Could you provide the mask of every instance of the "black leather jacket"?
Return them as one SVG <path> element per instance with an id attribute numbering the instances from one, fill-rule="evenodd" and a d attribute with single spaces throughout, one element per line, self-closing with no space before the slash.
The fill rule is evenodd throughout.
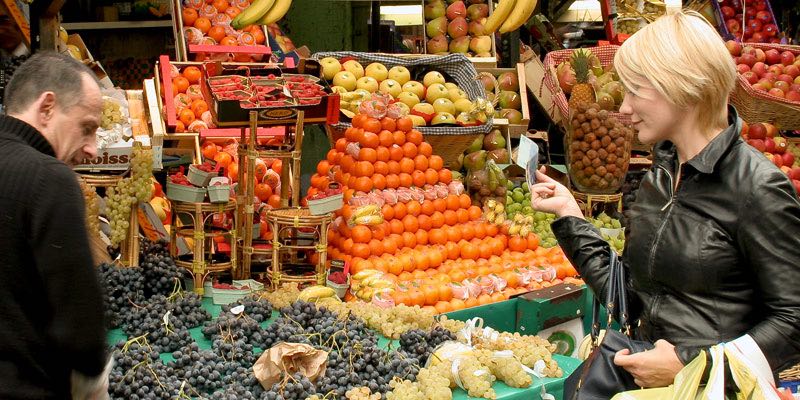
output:
<path id="1" fill-rule="evenodd" d="M 774 372 L 788 368 L 800 361 L 800 204 L 792 185 L 785 175 L 760 153 L 740 139 L 741 123 L 732 107 L 729 112 L 731 125 L 711 142 L 695 157 L 678 168 L 675 146 L 668 142 L 658 143 L 654 150 L 654 165 L 641 182 L 636 201 L 629 211 L 629 225 L 626 229 L 625 265 L 628 270 L 632 317 L 639 320 L 638 335 L 640 339 L 652 341 L 663 339 L 675 345 L 679 357 L 685 365 L 705 348 L 749 334 L 759 346 Z M 604 298 L 607 279 L 608 245 L 590 223 L 576 217 L 562 217 L 552 223 L 553 231 L 567 256 L 593 290 Z M 682 176 L 675 190 L 677 169 Z"/>

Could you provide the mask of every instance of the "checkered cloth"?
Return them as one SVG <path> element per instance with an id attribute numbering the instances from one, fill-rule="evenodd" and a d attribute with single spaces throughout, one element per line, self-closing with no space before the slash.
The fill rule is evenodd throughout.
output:
<path id="1" fill-rule="evenodd" d="M 346 57 L 353 57 L 360 63 L 366 67 L 370 63 L 377 62 L 383 64 L 388 68 L 399 65 L 404 66 L 410 70 L 412 77 L 418 76 L 417 80 L 421 81 L 424 74 L 432 70 L 438 71 L 451 78 L 461 89 L 465 91 L 472 101 L 480 97 L 485 97 L 484 89 L 477 79 L 477 72 L 471 62 L 462 54 L 453 54 L 441 56 L 428 55 L 410 58 L 378 53 L 340 52 L 321 52 L 312 55 L 311 59 L 317 60 L 327 57 L 333 57 L 339 59 Z M 479 126 L 467 127 L 417 127 L 423 134 L 440 135 L 453 135 L 484 134 L 489 133 L 492 128 L 492 121 L 490 117 L 487 123 Z M 333 126 L 340 130 L 352 126 L 347 122 L 341 122 Z"/>

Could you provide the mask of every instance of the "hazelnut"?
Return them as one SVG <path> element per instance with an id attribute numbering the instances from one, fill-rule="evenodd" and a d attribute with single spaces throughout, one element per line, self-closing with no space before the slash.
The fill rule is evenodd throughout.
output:
<path id="1" fill-rule="evenodd" d="M 588 166 L 583 169 L 585 176 L 592 176 L 595 174 L 595 170 L 593 167 L 589 166 Z"/>
<path id="2" fill-rule="evenodd" d="M 606 169 L 608 172 L 613 174 L 614 173 L 617 171 L 617 168 L 615 163 L 608 163 L 610 164 L 606 165 Z"/>
<path id="3" fill-rule="evenodd" d="M 598 139 L 594 133 L 587 133 L 584 137 L 584 141 L 589 143 L 593 142 Z"/>
<path id="4" fill-rule="evenodd" d="M 595 130 L 595 134 L 601 137 L 604 137 L 608 135 L 608 130 L 606 127 L 602 126 L 599 127 L 599 128 Z"/>
<path id="5" fill-rule="evenodd" d="M 575 160 L 581 160 L 585 157 L 585 153 L 579 150 L 578 150 L 574 152 L 572 158 Z"/>
<path id="6" fill-rule="evenodd" d="M 615 153 L 618 157 L 622 158 L 624 157 L 626 153 L 624 148 L 618 147 Z"/>
<path id="7" fill-rule="evenodd" d="M 604 176 L 604 179 L 609 182 L 612 182 L 614 179 L 614 175 L 610 173 L 606 173 Z"/>
<path id="8" fill-rule="evenodd" d="M 606 167 L 602 166 L 596 168 L 596 174 L 600 176 L 603 176 L 607 174 L 607 170 Z"/>
<path id="9" fill-rule="evenodd" d="M 573 139 L 577 141 L 582 140 L 584 136 L 584 132 L 582 129 L 578 128 L 573 133 Z"/>
<path id="10" fill-rule="evenodd" d="M 609 154 L 606 159 L 607 163 L 611 164 L 616 162 L 617 158 L 616 154 Z"/>
<path id="11" fill-rule="evenodd" d="M 587 157 L 591 160 L 593 160 L 597 158 L 598 154 L 596 150 L 593 149 L 586 152 Z"/>
<path id="12" fill-rule="evenodd" d="M 592 161 L 592 166 L 595 168 L 597 168 L 603 165 L 604 164 L 602 160 L 598 158 L 597 158 L 593 160 Z"/>
<path id="13" fill-rule="evenodd" d="M 611 144 L 612 140 L 610 136 L 609 136 L 606 135 L 601 138 L 601 144 L 603 147 L 607 147 Z"/>
<path id="14" fill-rule="evenodd" d="M 604 120 L 608 118 L 608 116 L 609 112 L 606 110 L 601 110 L 598 112 L 598 116 L 602 119 Z"/>
<path id="15" fill-rule="evenodd" d="M 604 149 L 600 148 L 602 149 L 597 150 L 598 156 L 601 160 L 606 160 L 608 156 L 608 152 Z"/>
<path id="16" fill-rule="evenodd" d="M 616 144 L 610 142 L 610 139 L 609 141 L 610 143 L 606 146 L 605 145 L 606 150 L 610 153 L 614 153 L 615 152 L 617 148 Z"/>
<path id="17" fill-rule="evenodd" d="M 598 178 L 597 188 L 604 189 L 608 187 L 609 183 L 607 180 L 599 178 L 600 177 L 594 176 L 594 178 Z"/>
<path id="18" fill-rule="evenodd" d="M 575 170 L 582 170 L 584 167 L 584 165 L 582 161 L 577 161 L 573 163 L 572 168 Z"/>
<path id="19" fill-rule="evenodd" d="M 580 147 L 580 143 L 578 142 L 572 142 L 570 145 L 570 150 L 573 151 L 579 151 Z"/>
<path id="20" fill-rule="evenodd" d="M 582 123 L 586 121 L 587 119 L 587 115 L 582 113 L 579 113 L 576 118 L 579 123 Z"/>
<path id="21" fill-rule="evenodd" d="M 575 169 L 574 171 L 575 177 L 580 179 L 581 178 L 585 177 L 585 174 L 583 169 Z"/>
<path id="22" fill-rule="evenodd" d="M 591 175 L 589 179 L 589 183 L 593 186 L 598 186 L 599 183 L 601 179 L 596 175 Z"/>
<path id="23" fill-rule="evenodd" d="M 583 122 L 580 127 L 584 132 L 589 132 L 592 130 L 589 122 Z"/>
<path id="24" fill-rule="evenodd" d="M 596 130 L 601 127 L 601 122 L 597 119 L 592 119 L 590 122 L 590 123 L 592 130 Z"/>
<path id="25" fill-rule="evenodd" d="M 591 148 L 595 150 L 597 150 L 601 148 L 601 145 L 599 140 L 596 140 L 591 143 Z"/>
<path id="26" fill-rule="evenodd" d="M 617 146 L 620 147 L 624 147 L 626 141 L 624 137 L 617 137 L 614 141 Z"/>
<path id="27" fill-rule="evenodd" d="M 616 165 L 621 169 L 625 168 L 627 165 L 627 160 L 621 157 L 619 157 L 616 161 Z"/>
<path id="28" fill-rule="evenodd" d="M 591 147 L 590 147 L 589 143 L 583 142 L 581 142 L 580 146 L 580 150 L 585 152 L 586 151 L 590 150 Z"/>

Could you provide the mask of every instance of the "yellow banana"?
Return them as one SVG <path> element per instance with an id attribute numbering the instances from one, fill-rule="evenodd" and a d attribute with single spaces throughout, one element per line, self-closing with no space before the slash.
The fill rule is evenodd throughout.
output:
<path id="1" fill-rule="evenodd" d="M 244 10 L 237 15 L 231 22 L 231 26 L 235 29 L 241 29 L 249 25 L 257 23 L 273 6 L 276 0 L 255 0 Z"/>
<path id="2" fill-rule="evenodd" d="M 502 25 L 499 30 L 502 34 L 516 30 L 526 23 L 531 16 L 537 3 L 537 0 L 517 0 L 517 3 L 513 10 Z"/>
<path id="3" fill-rule="evenodd" d="M 331 288 L 324 286 L 315 285 L 307 288 L 300 292 L 298 299 L 302 301 L 313 301 L 318 300 L 322 298 L 331 297 L 335 296 L 335 291 Z"/>
<path id="4" fill-rule="evenodd" d="M 356 209 L 353 213 L 353 219 L 357 219 L 360 217 L 368 216 L 374 214 L 380 214 L 380 207 L 374 204 L 370 204 L 368 205 L 362 206 Z"/>
<path id="5" fill-rule="evenodd" d="M 279 21 L 288 11 L 291 5 L 292 0 L 275 0 L 275 4 L 269 10 L 258 22 L 259 25 L 268 25 L 275 22 Z"/>
<path id="6" fill-rule="evenodd" d="M 508 17 L 512 10 L 513 10 L 517 0 L 500 0 L 497 6 L 489 17 L 484 25 L 484 35 L 490 35 L 495 32 Z"/>
<path id="7" fill-rule="evenodd" d="M 364 270 L 357 273 L 352 276 L 353 281 L 354 280 L 363 280 L 369 277 L 382 274 L 380 271 L 376 270 L 368 269 L 370 270 Z"/>

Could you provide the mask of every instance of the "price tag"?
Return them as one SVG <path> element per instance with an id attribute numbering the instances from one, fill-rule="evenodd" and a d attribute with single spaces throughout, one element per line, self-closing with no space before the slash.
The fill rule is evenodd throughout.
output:
<path id="1" fill-rule="evenodd" d="M 231 309 L 230 312 L 235 315 L 238 315 L 244 312 L 245 308 L 245 306 L 244 305 L 240 305 Z"/>
<path id="2" fill-rule="evenodd" d="M 170 326 L 169 319 L 171 315 L 171 311 L 167 311 L 164 315 L 163 318 L 163 322 L 165 326 Z"/>

